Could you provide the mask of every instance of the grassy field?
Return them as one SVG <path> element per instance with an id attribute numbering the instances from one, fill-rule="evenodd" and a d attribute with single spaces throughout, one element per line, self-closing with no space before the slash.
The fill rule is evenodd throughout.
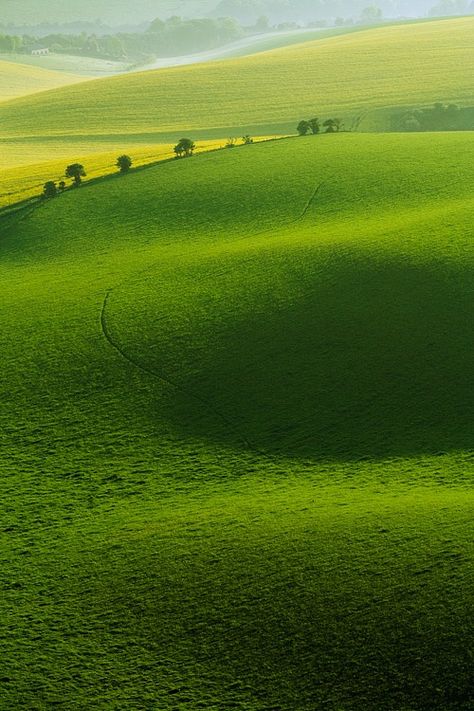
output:
<path id="1" fill-rule="evenodd" d="M 472 189 L 474 148 L 473 134 L 347 135 L 299 138 L 202 155 L 71 191 L 18 219 L 0 220 L 0 299 L 2 478 L 1 618 L 2 702 L 4 709 L 239 711 L 468 711 L 472 710 L 473 576 L 473 299 Z"/>
<path id="2" fill-rule="evenodd" d="M 116 160 L 119 155 L 126 154 L 132 158 L 134 168 L 174 158 L 173 144 L 152 144 L 140 141 L 91 141 L 83 140 L 34 142 L 22 141 L 8 141 L 3 144 L 0 162 L 0 208 L 14 204 L 18 202 L 41 194 L 46 181 L 51 180 L 58 182 L 64 179 L 65 168 L 68 164 L 79 161 L 83 164 L 87 172 L 86 181 L 117 172 Z M 226 141 L 222 139 L 196 141 L 196 154 L 225 147 Z M 268 140 L 276 137 L 255 137 L 255 142 Z M 54 160 L 50 160 L 52 155 L 56 156 Z M 31 164 L 32 159 L 38 162 Z M 238 143 L 242 140 L 237 137 Z"/>
<path id="3" fill-rule="evenodd" d="M 62 86 L 74 84 L 84 81 L 84 77 L 71 73 L 66 73 L 0 60 L 0 101 L 4 101 L 18 97 L 28 95 Z"/>
<path id="4" fill-rule="evenodd" d="M 194 138 L 220 137 L 245 129 L 253 133 L 289 133 L 301 117 L 335 114 L 345 117 L 349 126 L 354 119 L 374 109 L 390 106 L 428 104 L 438 101 L 470 104 L 474 99 L 472 84 L 474 57 L 472 51 L 473 17 L 399 26 L 384 27 L 311 42 L 237 59 L 108 78 L 9 102 L 0 107 L 0 119 L 5 137 L 80 135 L 152 135 L 155 142 L 171 141 L 184 131 L 194 131 Z"/>

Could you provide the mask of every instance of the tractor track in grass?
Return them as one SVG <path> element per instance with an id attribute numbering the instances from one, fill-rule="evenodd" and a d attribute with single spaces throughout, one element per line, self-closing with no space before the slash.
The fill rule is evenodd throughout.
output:
<path id="1" fill-rule="evenodd" d="M 171 379 L 166 375 L 158 373 L 153 369 L 145 365 L 135 358 L 128 354 L 124 348 L 114 336 L 107 321 L 107 308 L 113 289 L 110 289 L 107 293 L 104 300 L 101 312 L 100 320 L 102 332 L 105 338 L 110 345 L 123 359 L 143 373 L 171 387 L 185 396 L 194 400 L 203 406 L 213 415 L 224 423 L 224 425 L 234 432 L 246 447 L 248 449 L 256 453 L 263 455 L 264 453 L 259 451 L 236 427 L 235 424 L 222 413 L 214 409 L 209 401 L 181 387 L 178 383 Z"/>
<path id="2" fill-rule="evenodd" d="M 156 371 L 129 354 L 114 334 L 109 324 L 107 312 L 114 288 L 108 288 L 104 298 L 100 313 L 100 325 L 102 333 L 108 343 L 124 360 L 144 374 L 153 378 L 171 387 L 182 394 L 200 404 L 211 414 L 219 420 L 236 435 L 248 450 L 266 458 L 273 459 L 268 453 L 259 449 L 241 432 L 236 424 L 224 414 L 213 407 L 210 401 L 182 387 L 167 375 Z M 285 226 L 289 226 L 299 223 L 305 218 L 325 183 L 317 183 L 310 196 L 304 205 L 302 211 L 293 219 L 288 221 Z M 157 267 L 159 260 L 151 265 L 130 275 L 122 282 L 117 285 L 115 289 L 120 289 L 129 281 L 147 273 Z M 253 237 L 274 233 L 274 230 L 267 229 L 253 234 Z M 220 273 L 219 276 L 234 272 L 230 269 Z M 242 239 L 248 239 L 247 235 Z"/>

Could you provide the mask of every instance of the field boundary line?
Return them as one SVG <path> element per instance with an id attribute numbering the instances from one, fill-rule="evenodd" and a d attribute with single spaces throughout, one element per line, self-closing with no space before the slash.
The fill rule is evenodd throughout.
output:
<path id="1" fill-rule="evenodd" d="M 102 306 L 100 318 L 101 328 L 103 335 L 112 348 L 127 362 L 142 372 L 158 380 L 174 389 L 189 398 L 193 399 L 208 410 L 212 415 L 223 422 L 223 424 L 230 428 L 249 450 L 262 455 L 265 453 L 258 451 L 253 444 L 238 430 L 233 422 L 219 411 L 213 408 L 210 402 L 191 392 L 184 389 L 177 383 L 164 374 L 159 374 L 154 370 L 145 366 L 138 360 L 129 355 L 113 335 L 108 323 L 107 314 L 107 308 L 113 289 L 109 289 L 106 294 Z"/>

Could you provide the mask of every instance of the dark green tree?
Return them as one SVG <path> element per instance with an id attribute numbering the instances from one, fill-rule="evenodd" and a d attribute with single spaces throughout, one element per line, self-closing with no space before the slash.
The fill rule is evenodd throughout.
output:
<path id="1" fill-rule="evenodd" d="M 343 123 L 341 119 L 335 118 L 329 118 L 323 123 L 324 127 L 326 127 L 326 133 L 330 133 L 339 132 L 343 127 Z"/>
<path id="2" fill-rule="evenodd" d="M 43 193 L 44 197 L 49 199 L 50 198 L 56 197 L 58 190 L 55 181 L 47 181 L 44 185 L 43 189 Z"/>
<path id="3" fill-rule="evenodd" d="M 194 142 L 188 138 L 182 138 L 174 148 L 174 151 L 177 157 L 188 157 L 192 156 L 196 147 Z"/>
<path id="4" fill-rule="evenodd" d="M 117 160 L 116 164 L 119 169 L 121 173 L 125 173 L 129 171 L 132 165 L 132 160 L 129 156 L 124 154 L 118 157 Z"/>
<path id="5" fill-rule="evenodd" d="M 75 163 L 67 166 L 65 174 L 67 178 L 73 178 L 75 186 L 80 186 L 82 182 L 82 178 L 86 176 L 86 174 L 83 164 Z"/>
<path id="6" fill-rule="evenodd" d="M 249 135 L 248 134 L 242 137 L 242 143 L 245 145 L 249 145 L 254 143 L 253 138 Z"/>
<path id="7" fill-rule="evenodd" d="M 310 130 L 310 124 L 307 120 L 304 120 L 300 121 L 297 127 L 298 135 L 303 136 L 307 135 Z"/>
<path id="8" fill-rule="evenodd" d="M 311 118 L 308 123 L 311 131 L 313 135 L 319 134 L 320 130 L 320 123 L 319 118 Z"/>

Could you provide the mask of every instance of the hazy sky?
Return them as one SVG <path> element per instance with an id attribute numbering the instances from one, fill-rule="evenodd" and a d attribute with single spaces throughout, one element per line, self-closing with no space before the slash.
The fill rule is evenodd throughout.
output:
<path id="1" fill-rule="evenodd" d="M 387 15 L 425 15 L 438 0 L 219 0 L 158 0 L 0 0 L 0 23 L 23 23 L 32 24 L 45 21 L 62 23 L 83 20 L 94 21 L 100 19 L 115 26 L 124 23 L 138 23 L 151 20 L 157 17 L 165 18 L 175 14 L 186 16 L 202 17 L 211 14 L 215 14 L 218 6 L 223 10 L 222 14 L 233 14 L 245 19 L 264 13 L 274 21 L 285 19 L 301 20 L 330 15 L 357 16 L 362 8 L 373 3 L 381 7 Z M 462 4 L 465 0 L 453 0 Z"/>

